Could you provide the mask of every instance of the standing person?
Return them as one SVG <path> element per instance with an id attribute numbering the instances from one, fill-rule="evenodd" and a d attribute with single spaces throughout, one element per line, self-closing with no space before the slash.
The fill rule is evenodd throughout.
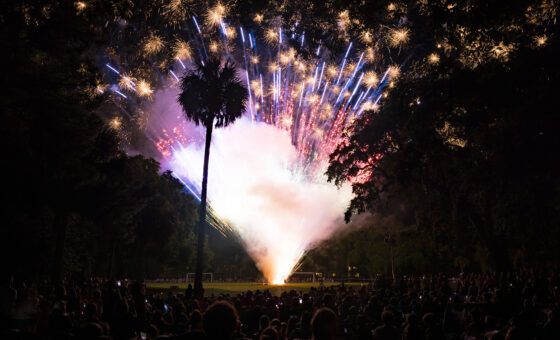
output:
<path id="1" fill-rule="evenodd" d="M 382 312 L 381 317 L 383 324 L 375 329 L 373 332 L 373 338 L 377 340 L 395 340 L 399 339 L 399 335 L 398 331 L 394 325 L 394 314 L 390 310 L 386 310 Z"/>
<path id="2" fill-rule="evenodd" d="M 237 312 L 233 305 L 225 301 L 218 301 L 209 306 L 203 316 L 203 328 L 208 340 L 224 340 L 233 339 L 234 332 L 238 329 L 239 321 Z"/>
<path id="3" fill-rule="evenodd" d="M 334 312 L 329 308 L 323 307 L 316 311 L 313 317 L 311 322 L 312 334 L 312 339 L 317 340 L 332 340 L 336 338 L 337 326 L 337 318 Z"/>

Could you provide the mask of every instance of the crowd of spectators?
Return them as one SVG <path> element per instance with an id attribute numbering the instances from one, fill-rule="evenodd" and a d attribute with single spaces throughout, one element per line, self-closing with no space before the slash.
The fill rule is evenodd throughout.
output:
<path id="1" fill-rule="evenodd" d="M 191 287 L 181 291 L 161 290 L 147 290 L 143 283 L 136 282 L 92 279 L 80 282 L 68 282 L 63 285 L 52 285 L 47 282 L 32 284 L 12 281 L 2 291 L 2 339 L 292 339 L 418 339 L 429 340 L 452 339 L 560 339 L 559 277 L 556 273 L 539 274 L 525 272 L 519 273 L 463 274 L 453 278 L 442 275 L 415 277 L 402 277 L 395 282 L 380 278 L 362 285 L 349 285 L 322 286 L 303 291 L 288 291 L 276 296 L 265 288 L 236 294 L 208 295 L 202 299 L 195 299 Z"/>

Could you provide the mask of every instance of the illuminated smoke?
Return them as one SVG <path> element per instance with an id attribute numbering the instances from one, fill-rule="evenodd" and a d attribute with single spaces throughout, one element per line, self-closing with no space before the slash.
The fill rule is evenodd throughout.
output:
<path id="1" fill-rule="evenodd" d="M 342 30 L 346 46 L 344 55 L 334 56 L 324 46 L 319 46 L 308 56 L 300 52 L 306 49 L 305 33 L 295 28 L 288 29 L 277 23 L 264 24 L 269 20 L 258 14 L 254 16 L 254 22 L 263 25 L 260 29 L 237 27 L 225 21 L 226 7 L 219 3 L 207 11 L 205 21 L 200 26 L 196 17 L 192 16 L 191 31 L 198 39 L 177 40 L 168 44 L 153 32 L 145 38 L 141 47 L 147 57 L 162 55 L 168 48 L 174 63 L 155 68 L 149 83 L 144 70 L 126 70 L 112 61 L 105 64 L 112 93 L 120 106 L 134 109 L 133 119 L 157 149 L 162 168 L 172 170 L 195 197 L 200 191 L 204 140 L 202 131 L 186 120 L 177 100 L 180 77 L 198 61 L 203 62 L 211 54 L 236 61 L 239 78 L 246 84 L 248 91 L 247 111 L 242 119 L 230 127 L 214 130 L 210 161 L 209 186 L 210 224 L 219 230 L 226 230 L 230 225 L 269 283 L 282 283 L 297 267 L 304 253 L 345 226 L 341 219 L 351 198 L 350 186 L 339 188 L 327 182 L 324 174 L 330 154 L 352 129 L 355 121 L 366 110 L 377 110 L 381 99 L 394 84 L 400 73 L 399 65 L 381 65 L 373 46 L 359 46 L 346 38 L 346 31 L 353 22 L 348 11 L 339 12 L 338 27 Z M 400 49 L 409 40 L 409 29 L 402 28 L 391 30 L 389 45 Z M 380 33 L 364 31 L 359 40 L 367 44 L 382 42 Z"/>
<path id="2" fill-rule="evenodd" d="M 306 251 L 318 243 L 328 238 L 339 228 L 345 225 L 341 219 L 351 197 L 351 190 L 349 186 L 338 188 L 325 180 L 325 163 L 313 174 L 306 173 L 299 165 L 299 153 L 292 143 L 288 132 L 269 124 L 252 122 L 247 118 L 243 118 L 227 128 L 214 130 L 211 147 L 208 190 L 209 203 L 216 214 L 235 228 L 246 249 L 269 283 L 281 284 L 292 272 Z M 174 144 L 170 156 L 162 160 L 162 166 L 173 171 L 180 179 L 198 186 L 202 182 L 203 146 L 201 142 Z M 176 92 L 171 89 L 157 93 L 151 109 L 158 112 L 158 119 L 151 122 L 153 130 L 170 130 L 182 116 L 179 105 L 175 102 Z M 194 135 L 195 127 L 185 121 L 183 126 Z"/>

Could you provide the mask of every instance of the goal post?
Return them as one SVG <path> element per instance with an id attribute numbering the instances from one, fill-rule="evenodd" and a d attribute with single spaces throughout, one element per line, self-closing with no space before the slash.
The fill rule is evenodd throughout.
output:
<path id="1" fill-rule="evenodd" d="M 310 272 L 295 272 L 290 275 L 288 281 L 293 282 L 311 282 L 316 283 L 317 279 L 322 277 L 322 273 Z"/>
<path id="2" fill-rule="evenodd" d="M 213 282 L 213 273 L 211 272 L 209 273 L 202 273 L 202 281 L 205 282 Z M 195 273 L 187 273 L 186 276 L 186 283 L 194 283 L 195 279 Z"/>

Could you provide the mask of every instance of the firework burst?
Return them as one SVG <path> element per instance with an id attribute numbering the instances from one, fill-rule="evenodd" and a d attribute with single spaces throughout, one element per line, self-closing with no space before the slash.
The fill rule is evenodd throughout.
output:
<path id="1" fill-rule="evenodd" d="M 177 88 L 181 75 L 212 54 L 237 62 L 239 78 L 247 82 L 248 102 L 246 116 L 233 126 L 214 132 L 210 163 L 209 199 L 212 209 L 211 224 L 221 230 L 232 232 L 238 236 L 269 282 L 281 283 L 294 271 L 305 252 L 333 234 L 351 197 L 349 185 L 340 189 L 327 182 L 324 174 L 329 156 L 365 110 L 376 110 L 388 87 L 396 81 L 401 70 L 398 65 L 383 65 L 378 63 L 372 46 L 374 32 L 364 31 L 357 39 L 364 44 L 361 48 L 348 41 L 343 55 L 335 59 L 327 48 L 320 46 L 310 54 L 302 53 L 306 49 L 304 33 L 296 28 L 285 29 L 277 23 L 267 27 L 240 28 L 226 22 L 227 8 L 219 2 L 208 10 L 201 26 L 193 16 L 189 40 L 176 39 L 170 50 L 173 61 L 160 64 L 153 77 L 137 71 L 138 79 L 122 71 L 116 62 L 107 63 L 108 76 L 114 79 L 111 89 L 116 95 L 114 100 L 123 101 L 134 95 L 135 123 L 152 141 L 163 167 L 172 170 L 194 196 L 198 197 L 203 157 L 202 133 L 186 120 L 177 103 Z M 147 56 L 164 54 L 165 44 L 160 36 L 151 33 L 141 46 Z M 405 28 L 390 31 L 389 46 L 400 47 L 407 43 L 410 32 Z M 348 11 L 342 11 L 337 23 L 341 30 L 346 30 L 351 23 Z M 255 25 L 265 24 L 264 16 L 257 14 L 252 17 Z M 146 79 L 166 79 L 153 87 Z M 161 74 L 161 65 L 167 68 L 168 74 Z M 179 6 L 183 2 L 175 1 L 172 5 Z M 115 129 L 115 121 L 108 124 Z M 123 130 L 120 120 L 118 129 Z"/>
<path id="2" fill-rule="evenodd" d="M 409 40 L 410 30 L 407 28 L 401 28 L 397 29 L 392 29 L 389 34 L 389 44 L 393 47 L 400 47 L 407 44 Z"/>

